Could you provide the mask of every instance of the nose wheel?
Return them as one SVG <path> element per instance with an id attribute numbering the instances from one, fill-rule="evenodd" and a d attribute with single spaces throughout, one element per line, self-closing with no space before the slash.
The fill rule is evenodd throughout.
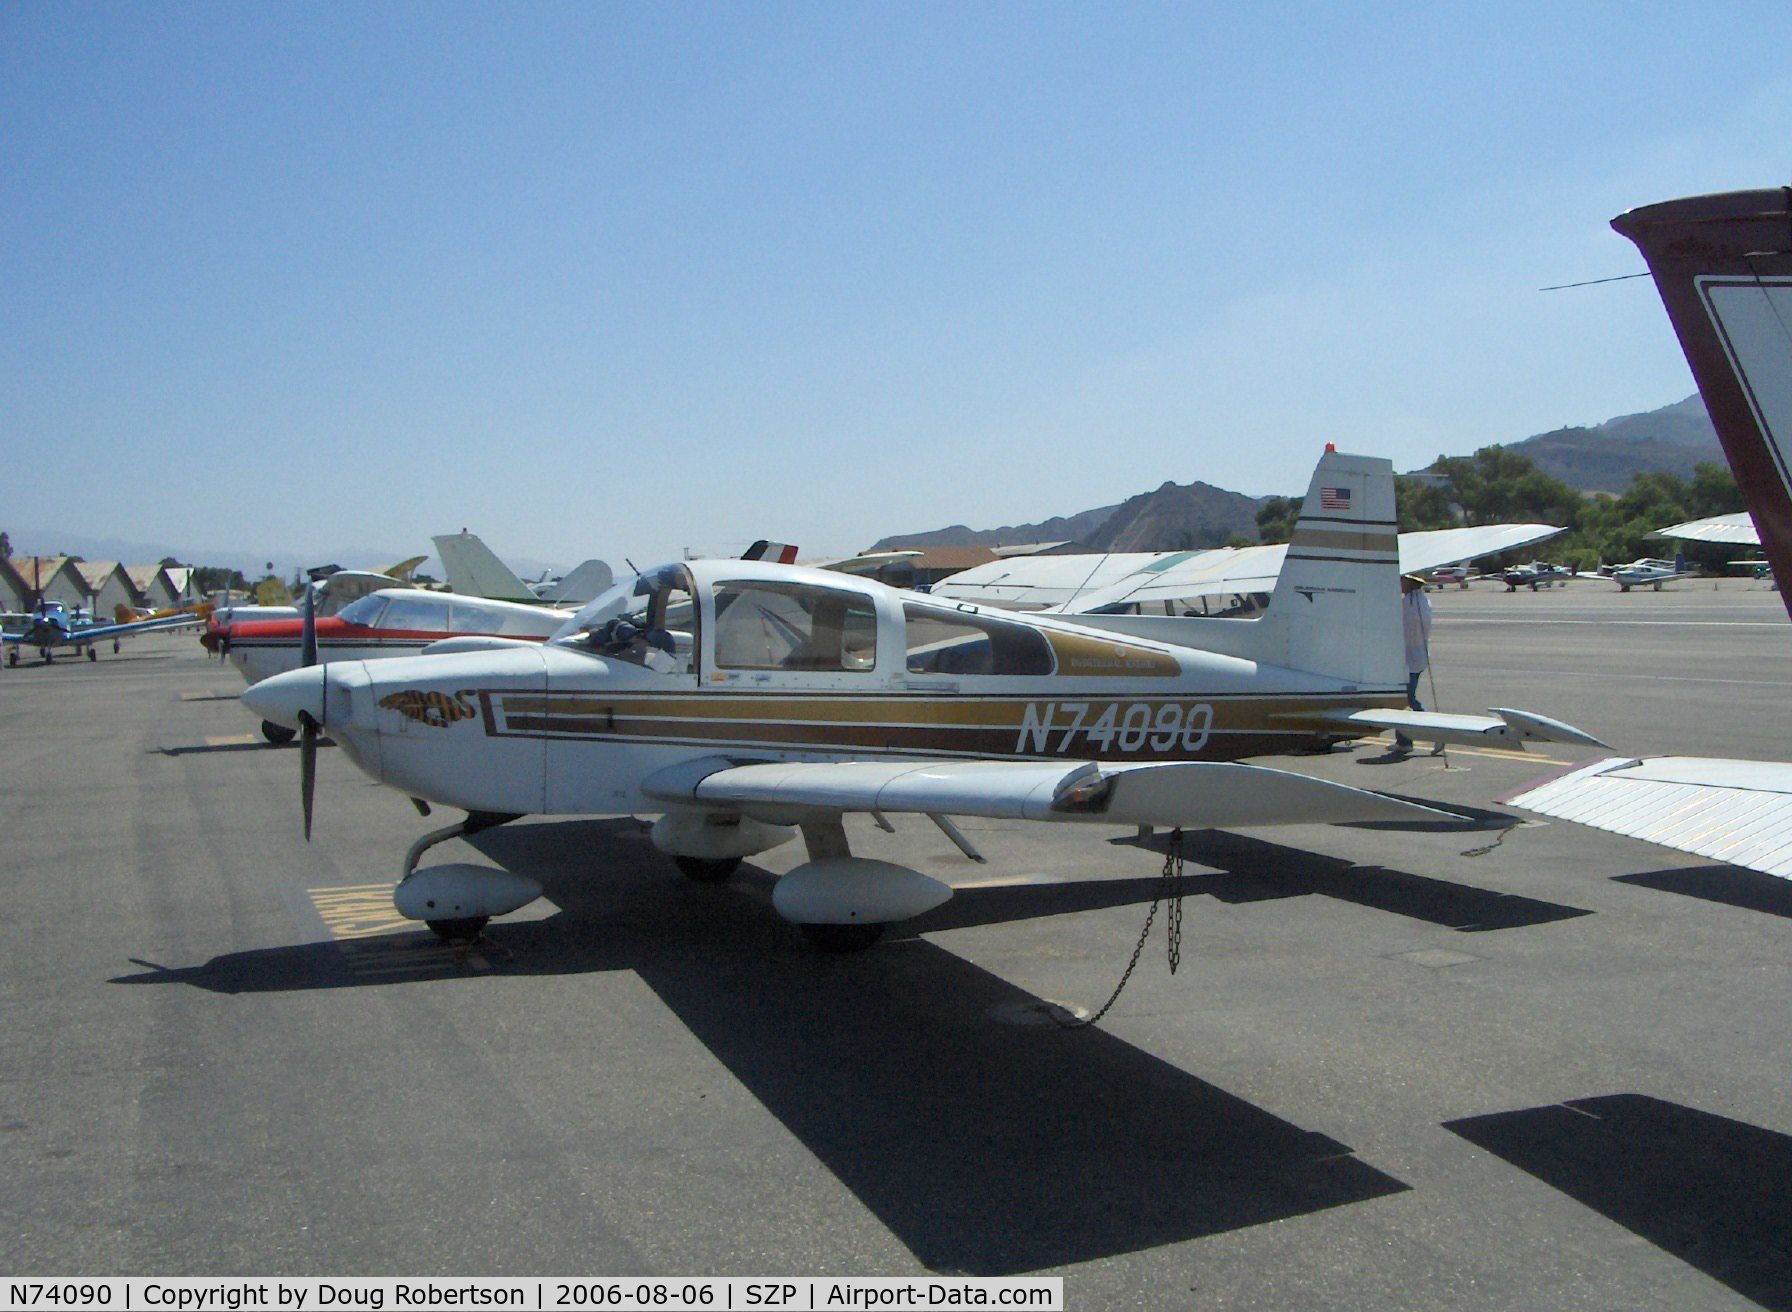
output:
<path id="1" fill-rule="evenodd" d="M 468 917 L 464 918 L 431 920 L 425 922 L 428 928 L 445 941 L 452 944 L 470 943 L 477 940 L 484 928 L 489 922 L 489 917 Z"/>

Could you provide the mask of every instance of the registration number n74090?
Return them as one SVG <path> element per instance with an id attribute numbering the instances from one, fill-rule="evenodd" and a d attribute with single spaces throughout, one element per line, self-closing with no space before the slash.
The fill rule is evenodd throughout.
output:
<path id="1" fill-rule="evenodd" d="M 1213 708 L 1207 703 L 1123 701 L 1029 702 L 1025 708 L 1016 747 L 1016 752 L 1070 754 L 1075 750 L 1092 754 L 1127 753 L 1143 750 L 1197 752 L 1207 743 L 1212 728 Z"/>

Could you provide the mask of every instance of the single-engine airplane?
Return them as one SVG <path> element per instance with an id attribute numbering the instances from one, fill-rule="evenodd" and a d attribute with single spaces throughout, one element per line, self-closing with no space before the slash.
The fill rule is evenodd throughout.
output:
<path id="1" fill-rule="evenodd" d="M 16 629 L 9 628 L 0 633 L 7 648 L 7 664 L 15 666 L 19 663 L 21 647 L 36 647 L 46 663 L 53 663 L 57 649 L 72 648 L 76 655 L 85 654 L 89 660 L 97 660 L 96 642 L 111 640 L 114 653 L 119 650 L 121 638 L 140 633 L 198 624 L 204 621 L 197 614 L 183 613 L 126 623 L 100 624 L 79 617 L 64 604 L 56 602 L 41 602 L 32 610 L 26 623 Z"/>
<path id="2" fill-rule="evenodd" d="M 1620 591 L 1626 593 L 1634 588 L 1646 586 L 1660 592 L 1662 585 L 1689 575 L 1682 561 L 1656 558 L 1643 558 L 1611 569 L 1609 577 L 1619 585 Z"/>
<path id="3" fill-rule="evenodd" d="M 1514 565 L 1488 576 L 1506 584 L 1507 592 L 1513 592 L 1523 585 L 1534 592 L 1540 587 L 1550 587 L 1559 583 L 1564 585 L 1575 575 L 1569 568 L 1540 561 L 1533 561 L 1525 564 Z"/>
<path id="4" fill-rule="evenodd" d="M 951 886 L 913 869 L 851 854 L 841 818 L 848 812 L 925 814 L 973 857 L 950 816 L 1190 827 L 1440 818 L 1426 807 L 1239 759 L 1326 745 L 1392 728 L 1435 742 L 1597 741 L 1559 722 L 1507 709 L 1483 717 L 1407 710 L 1391 463 L 1329 451 L 1321 458 L 1268 609 L 1258 619 L 1017 615 L 895 590 L 873 580 L 761 561 L 697 560 L 651 570 L 593 600 L 547 645 L 486 638 L 483 650 L 381 661 L 337 661 L 268 678 L 241 695 L 262 718 L 300 728 L 308 833 L 316 738 L 324 729 L 362 771 L 414 798 L 466 809 L 469 817 L 414 844 L 393 902 L 446 937 L 464 937 L 540 894 L 540 885 L 510 872 L 461 864 L 416 868 L 432 843 L 527 814 L 657 814 L 651 840 L 695 880 L 725 879 L 744 858 L 803 834 L 810 859 L 778 880 L 773 906 L 822 948 L 851 950 L 951 897 Z"/>

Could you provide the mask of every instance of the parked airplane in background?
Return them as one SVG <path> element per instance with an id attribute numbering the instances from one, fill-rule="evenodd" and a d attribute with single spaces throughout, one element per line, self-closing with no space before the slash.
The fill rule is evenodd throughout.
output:
<path id="1" fill-rule="evenodd" d="M 1565 585 L 1575 574 L 1569 568 L 1540 561 L 1533 561 L 1529 563 L 1511 566 L 1490 576 L 1505 583 L 1509 592 L 1523 586 L 1535 591 L 1540 587 L 1550 587 L 1559 583 Z"/>
<path id="2" fill-rule="evenodd" d="M 1643 558 L 1625 565 L 1620 565 L 1611 569 L 1609 577 L 1619 584 L 1620 591 L 1628 593 L 1632 588 L 1647 586 L 1659 592 L 1663 584 L 1689 576 L 1682 559 L 1668 560 L 1656 558 Z"/>
<path id="3" fill-rule="evenodd" d="M 1783 580 L 1792 563 L 1792 188 L 1701 195 L 1653 205 L 1618 216 L 1612 227 L 1637 244 L 1649 266 L 1774 571 Z M 1783 877 L 1792 877 L 1792 763 L 1683 757 L 1613 758 L 1595 762 L 1510 799 L 1513 805 Z M 1792 616 L 1792 593 L 1781 594 Z"/>
<path id="4" fill-rule="evenodd" d="M 1275 588 L 1287 548 L 1286 543 L 1200 551 L 1011 557 L 963 571 L 933 585 L 931 595 L 982 605 L 1062 614 L 1127 613 L 1158 615 L 1242 615 L 1256 612 Z M 1562 533 L 1565 529 L 1539 524 L 1507 524 L 1398 534 L 1399 571 L 1416 573 L 1521 548 Z"/>
<path id="5" fill-rule="evenodd" d="M 424 590 L 384 589 L 360 597 L 333 615 L 313 619 L 315 652 L 321 660 L 367 660 L 416 655 L 447 640 L 475 636 L 542 642 L 563 627 L 573 611 Z M 303 664 L 305 619 L 233 621 L 225 631 L 222 644 L 225 655 L 250 685 Z M 296 736 L 293 729 L 264 719 L 261 733 L 271 742 L 284 744 Z"/>
<path id="6" fill-rule="evenodd" d="M 1391 463 L 1327 451 L 1319 463 L 1268 610 L 1254 621 L 1140 616 L 1048 616 L 993 612 L 832 572 L 758 561 L 696 560 L 652 570 L 592 601 L 547 645 L 483 639 L 493 649 L 386 661 L 338 661 L 265 679 L 242 695 L 259 716 L 302 729 L 307 828 L 316 737 L 325 730 L 363 772 L 415 798 L 467 809 L 468 819 L 413 844 L 394 904 L 449 937 L 462 937 L 540 894 L 532 879 L 466 863 L 415 869 L 430 844 L 527 814 L 656 814 L 652 841 L 697 880 L 725 879 L 743 858 L 803 835 L 810 859 L 777 881 L 773 906 L 824 948 L 854 948 L 952 896 L 951 886 L 911 868 L 850 854 L 843 814 L 925 813 L 968 855 L 976 854 L 949 816 L 1188 827 L 1439 818 L 1413 803 L 1239 760 L 1395 730 L 1433 742 L 1595 741 L 1563 724 L 1513 710 L 1462 716 L 1407 710 Z"/>
<path id="7" fill-rule="evenodd" d="M 418 588 L 408 577 L 401 579 L 383 572 L 335 570 L 318 575 L 308 587 L 312 591 L 315 614 L 320 617 L 333 616 L 356 601 L 377 591 Z M 297 622 L 302 615 L 299 606 L 268 606 L 245 604 L 215 608 L 199 641 L 208 651 L 221 656 L 228 656 L 234 626 L 254 622 L 288 621 Z"/>
<path id="8" fill-rule="evenodd" d="M 120 650 L 120 639 L 131 635 L 192 625 L 202 622 L 197 615 L 185 613 L 127 623 L 99 624 L 81 616 L 62 603 L 42 602 L 25 616 L 23 624 L 0 630 L 7 650 L 7 665 L 19 665 L 21 647 L 32 647 L 38 650 L 46 664 L 53 663 L 56 650 L 71 648 L 76 655 L 85 654 L 90 661 L 98 659 L 94 643 L 110 640 L 115 653 Z"/>
<path id="9" fill-rule="evenodd" d="M 612 569 L 602 560 L 587 560 L 562 579 L 543 582 L 539 589 L 523 581 L 486 546 L 481 539 L 464 529 L 458 534 L 432 537 L 444 571 L 447 588 L 456 594 L 529 604 L 582 604 L 612 585 Z"/>

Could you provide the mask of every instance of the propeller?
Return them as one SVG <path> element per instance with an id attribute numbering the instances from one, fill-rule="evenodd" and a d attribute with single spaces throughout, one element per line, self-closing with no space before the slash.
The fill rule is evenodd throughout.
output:
<path id="1" fill-rule="evenodd" d="M 322 723 L 302 708 L 298 713 L 301 728 L 300 751 L 302 804 L 306 842 L 310 842 L 313 812 L 317 742 Z M 307 585 L 302 612 L 302 628 L 300 662 L 303 668 L 318 664 L 318 651 L 316 634 L 315 585 Z M 321 691 L 326 703 L 320 705 L 321 711 L 327 703 L 327 683 Z"/>

